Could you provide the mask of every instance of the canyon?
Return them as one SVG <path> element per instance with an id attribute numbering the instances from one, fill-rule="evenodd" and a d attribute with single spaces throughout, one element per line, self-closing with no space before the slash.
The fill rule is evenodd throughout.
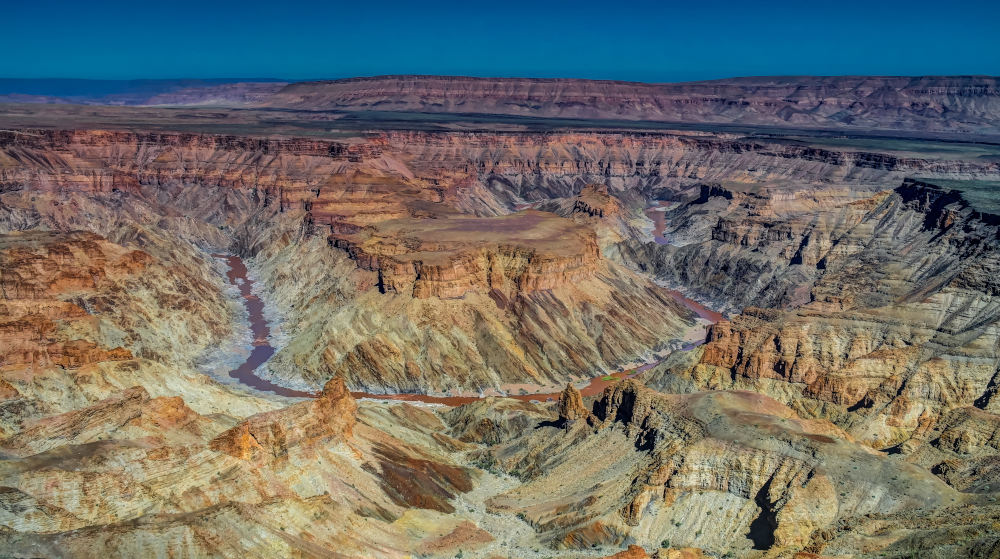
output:
<path id="1" fill-rule="evenodd" d="M 85 99 L 89 105 L 0 103 L 0 555 L 15 557 L 789 557 L 994 557 L 1000 554 L 1000 244 L 998 93 L 996 78 L 760 78 L 677 84 L 395 76 L 290 84 L 175 84 L 122 97 Z"/>

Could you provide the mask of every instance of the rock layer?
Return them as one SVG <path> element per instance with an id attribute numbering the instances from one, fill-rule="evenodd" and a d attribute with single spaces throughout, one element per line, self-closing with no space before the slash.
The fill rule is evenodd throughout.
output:
<path id="1" fill-rule="evenodd" d="M 711 122 L 909 129 L 997 131 L 995 125 L 1000 97 L 1000 85 L 995 77 L 845 77 L 749 78 L 673 84 L 654 84 L 564 79 L 506 79 L 427 76 L 382 76 L 290 84 L 265 101 L 266 106 L 312 110 L 363 110 L 501 114 L 527 116 L 660 120 L 691 122 Z"/>

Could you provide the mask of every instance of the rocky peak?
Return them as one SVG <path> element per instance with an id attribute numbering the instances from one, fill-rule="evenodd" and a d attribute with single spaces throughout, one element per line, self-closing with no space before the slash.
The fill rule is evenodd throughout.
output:
<path id="1" fill-rule="evenodd" d="M 590 419 L 592 414 L 585 408 L 580 391 L 568 383 L 565 389 L 560 395 L 558 406 L 559 420 L 563 423 L 580 419 Z"/>
<path id="2" fill-rule="evenodd" d="M 343 378 L 339 376 L 335 376 L 326 382 L 321 393 L 321 398 L 333 401 L 337 401 L 349 398 L 353 399 L 346 386 L 346 384 Z"/>
<path id="3" fill-rule="evenodd" d="M 652 396 L 655 392 L 645 388 L 637 380 L 627 379 L 605 389 L 600 399 L 596 402 L 594 410 L 597 419 L 605 422 L 612 421 L 618 422 L 628 425 L 642 423 L 644 418 L 649 415 L 653 405 Z"/>
<path id="4" fill-rule="evenodd" d="M 320 414 L 328 419 L 331 425 L 338 426 L 345 437 L 350 438 L 353 434 L 353 430 L 356 420 L 358 407 L 356 401 L 349 391 L 342 376 L 334 376 L 325 385 L 320 396 L 314 404 Z"/>
<path id="5" fill-rule="evenodd" d="M 607 185 L 601 184 L 590 184 L 581 189 L 580 193 L 574 200 L 574 204 L 572 210 L 572 214 L 586 214 L 591 217 L 608 218 L 617 216 L 621 214 L 621 206 L 617 199 L 610 195 Z"/>

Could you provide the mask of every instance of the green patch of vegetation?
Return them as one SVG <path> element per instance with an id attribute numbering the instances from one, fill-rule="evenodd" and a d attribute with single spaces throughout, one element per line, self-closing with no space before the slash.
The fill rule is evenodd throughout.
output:
<path id="1" fill-rule="evenodd" d="M 602 381 L 610 381 L 619 380 L 617 379 L 619 378 L 614 375 L 607 375 L 601 378 Z"/>

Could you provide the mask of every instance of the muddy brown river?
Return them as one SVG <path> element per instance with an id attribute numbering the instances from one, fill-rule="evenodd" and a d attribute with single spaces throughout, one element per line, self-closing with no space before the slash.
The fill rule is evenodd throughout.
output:
<path id="1" fill-rule="evenodd" d="M 664 245 L 669 244 L 669 240 L 663 235 L 666 227 L 665 210 L 671 205 L 671 201 L 658 201 L 656 205 L 646 209 L 645 215 L 653 221 L 654 227 L 652 233 L 655 243 Z"/>
<path id="2" fill-rule="evenodd" d="M 244 305 L 248 312 L 253 341 L 251 353 L 241 365 L 229 372 L 229 376 L 252 389 L 288 397 L 313 398 L 318 394 L 288 388 L 258 377 L 255 370 L 268 361 L 276 350 L 270 343 L 271 331 L 264 313 L 264 303 L 253 292 L 253 283 L 247 275 L 246 265 L 238 255 L 212 254 L 228 263 L 227 280 L 238 288 Z M 483 397 L 477 396 L 435 396 L 420 394 L 376 394 L 361 392 L 351 392 L 354 397 L 418 402 L 454 406 L 475 402 Z M 637 376 L 655 366 L 658 361 L 608 375 L 602 375 L 591 379 L 588 385 L 581 390 L 582 396 L 591 396 L 599 394 L 609 385 L 622 379 Z M 676 291 L 671 291 L 674 298 L 702 318 L 715 322 L 721 319 L 721 315 L 686 297 Z M 506 397 L 527 401 L 557 400 L 560 392 L 546 392 L 511 395 Z M 690 344 L 689 349 L 699 344 Z"/>
<path id="3" fill-rule="evenodd" d="M 312 393 L 290 389 L 265 380 L 255 375 L 255 370 L 266 362 L 275 353 L 275 349 L 270 343 L 270 328 L 263 312 L 264 304 L 252 291 L 252 282 L 247 276 L 247 269 L 240 256 L 216 254 L 212 256 L 225 260 L 229 267 L 227 277 L 230 283 L 238 288 L 244 305 L 248 312 L 251 331 L 253 338 L 251 353 L 241 365 L 229 372 L 229 376 L 250 387 L 260 391 L 265 391 L 288 397 L 314 397 Z"/>

